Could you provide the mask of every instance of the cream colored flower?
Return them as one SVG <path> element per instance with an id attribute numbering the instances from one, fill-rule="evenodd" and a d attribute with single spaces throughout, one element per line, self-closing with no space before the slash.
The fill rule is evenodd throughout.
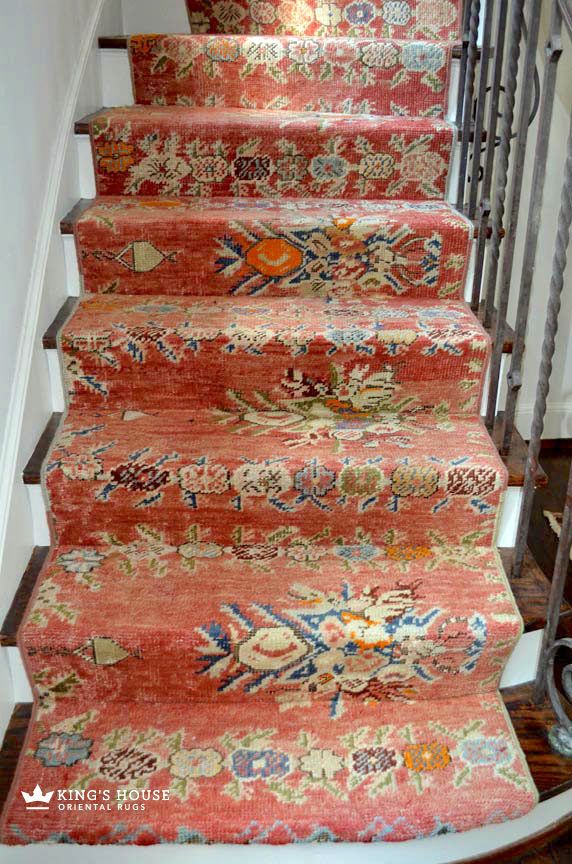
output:
<path id="1" fill-rule="evenodd" d="M 315 8 L 315 16 L 317 21 L 324 26 L 331 27 L 337 26 L 341 20 L 341 10 L 333 3 L 327 2 Z"/>
<path id="2" fill-rule="evenodd" d="M 312 749 L 300 759 L 300 768 L 315 779 L 326 778 L 330 780 L 340 771 L 344 769 L 344 763 L 342 758 L 329 749 Z"/>
<path id="3" fill-rule="evenodd" d="M 289 490 L 292 485 L 292 478 L 286 469 L 280 464 L 248 463 L 235 470 L 231 479 L 233 488 L 241 495 L 258 497 L 267 496 L 276 496 Z"/>
<path id="4" fill-rule="evenodd" d="M 214 777 L 222 771 L 223 767 L 223 757 L 218 751 L 213 748 L 202 749 L 196 748 L 191 750 L 185 749 L 181 749 L 172 754 L 170 758 L 170 769 L 172 774 L 181 779 L 196 779 L 202 777 Z"/>

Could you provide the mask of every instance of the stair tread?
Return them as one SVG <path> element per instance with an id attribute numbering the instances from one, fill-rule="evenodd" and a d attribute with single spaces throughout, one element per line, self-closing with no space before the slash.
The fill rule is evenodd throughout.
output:
<path id="1" fill-rule="evenodd" d="M 132 293 L 191 294 L 334 296 L 362 295 L 443 298 L 460 296 L 467 269 L 474 225 L 446 202 L 360 201 L 313 199 L 176 199 L 104 197 L 87 204 L 72 221 L 85 291 L 128 294 Z"/>
<path id="2" fill-rule="evenodd" d="M 373 38 L 321 37 L 302 41 L 294 36 L 236 35 L 214 36 L 210 34 L 178 35 L 142 34 L 129 37 L 129 53 L 136 104 L 147 104 L 230 107 L 306 111 L 310 110 L 365 114 L 444 117 L 447 109 L 453 43 L 434 41 L 403 41 Z"/>
<path id="3" fill-rule="evenodd" d="M 143 106 L 103 110 L 89 118 L 98 194 L 225 196 L 268 198 L 278 196 L 306 198 L 310 196 L 359 199 L 402 198 L 415 199 L 444 199 L 455 127 L 441 119 L 262 110 Z"/>
<path id="4" fill-rule="evenodd" d="M 497 551 L 472 544 L 454 547 L 375 546 L 364 533 L 332 547 L 333 538 L 307 539 L 285 529 L 269 532 L 266 543 L 249 543 L 247 530 L 226 546 L 210 541 L 208 531 L 190 527 L 180 547 L 169 544 L 156 526 L 141 526 L 137 541 L 123 543 L 113 534 L 101 534 L 98 546 L 56 546 L 42 572 L 19 636 L 42 703 L 51 702 L 58 681 L 68 681 L 71 695 L 84 701 L 218 701 L 221 706 L 255 700 L 289 702 L 327 701 L 336 718 L 355 700 L 365 707 L 379 701 L 404 702 L 441 699 L 494 690 L 499 684 L 501 672 L 522 633 L 522 622 Z"/>
<path id="5" fill-rule="evenodd" d="M 53 713 L 39 713 L 31 723 L 18 777 L 1 824 L 4 843 L 17 844 L 57 839 L 70 843 L 150 843 L 253 842 L 278 843 L 315 840 L 366 841 L 398 841 L 464 830 L 522 816 L 537 803 L 537 794 L 499 696 L 490 694 L 430 703 L 364 708 L 353 706 L 333 722 L 324 707 L 305 714 L 299 711 L 280 712 L 274 705 L 242 705 L 240 712 L 219 712 L 210 703 L 190 712 L 188 704 L 156 705 L 150 717 L 148 706 L 132 703 L 103 703 L 90 708 L 68 699 Z M 51 806 L 47 811 L 27 811 L 19 789 L 32 791 L 38 782 L 43 790 L 83 788 L 106 791 L 116 800 L 118 790 L 135 789 L 137 781 L 149 790 L 171 790 L 169 801 L 147 801 L 144 812 L 105 806 L 87 815 Z"/>

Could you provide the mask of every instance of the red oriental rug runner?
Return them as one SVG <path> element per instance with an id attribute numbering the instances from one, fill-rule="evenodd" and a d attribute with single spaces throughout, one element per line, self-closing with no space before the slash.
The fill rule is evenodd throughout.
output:
<path id="1" fill-rule="evenodd" d="M 479 417 L 490 343 L 463 297 L 474 227 L 445 201 L 456 128 L 447 121 L 453 45 L 459 39 L 459 4 L 448 0 L 216 0 L 188 0 L 191 35 L 135 35 L 128 40 L 136 106 L 99 111 L 90 128 L 98 196 L 77 217 L 74 233 L 84 292 L 57 338 L 69 405 L 42 472 L 53 543 L 18 635 L 34 690 L 35 712 L 1 824 L 4 843 L 56 842 L 90 844 L 360 842 L 409 840 L 465 830 L 523 816 L 538 798 L 498 691 L 500 678 L 523 626 L 495 547 L 495 532 L 508 475 Z"/>

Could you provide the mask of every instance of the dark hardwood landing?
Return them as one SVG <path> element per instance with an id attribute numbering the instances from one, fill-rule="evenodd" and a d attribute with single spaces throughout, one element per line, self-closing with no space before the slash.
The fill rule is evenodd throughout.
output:
<path id="1" fill-rule="evenodd" d="M 503 697 L 542 800 L 546 800 L 572 787 L 572 760 L 565 760 L 550 751 L 546 736 L 555 719 L 547 706 L 535 706 L 531 699 L 532 689 L 530 684 L 505 690 Z M 562 864 L 572 864 L 572 815 L 550 825 L 540 833 L 512 845 L 457 864 Z M 16 704 L 0 752 L 0 813 L 7 798 L 31 718 L 32 705 L 28 704 Z"/>
<path id="2" fill-rule="evenodd" d="M 540 800 L 543 801 L 572 788 L 572 759 L 567 759 L 553 752 L 548 741 L 548 733 L 555 723 L 555 716 L 548 701 L 536 706 L 533 700 L 533 684 L 526 684 L 504 690 L 502 695 L 521 746 L 525 754 L 532 776 L 540 794 Z"/>

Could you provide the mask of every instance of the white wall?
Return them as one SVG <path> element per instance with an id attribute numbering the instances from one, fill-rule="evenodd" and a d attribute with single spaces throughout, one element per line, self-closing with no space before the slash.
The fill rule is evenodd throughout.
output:
<path id="1" fill-rule="evenodd" d="M 539 238 L 524 362 L 524 383 L 520 393 L 517 414 L 517 427 L 526 438 L 529 434 L 535 396 L 537 375 L 540 361 L 546 306 L 551 275 L 562 183 L 564 161 L 572 108 L 572 45 L 564 29 L 563 40 L 564 51 L 559 64 L 558 82 L 552 126 Z M 572 243 L 569 252 L 570 263 L 565 273 L 562 304 L 544 433 L 545 438 L 572 437 Z M 524 182 L 511 291 L 512 300 L 509 315 L 510 320 L 514 322 L 522 269 L 522 262 L 526 233 L 526 224 L 538 125 L 536 120 L 529 132 L 529 143 L 524 172 Z M 547 38 L 550 3 L 545 2 L 537 64 L 542 79 L 544 64 L 543 49 Z"/>
<path id="2" fill-rule="evenodd" d="M 0 234 L 0 258 L 3 267 L 0 294 L 2 328 L 0 342 L 0 515 L 0 620 L 8 607 L 34 544 L 33 526 L 25 490 L 20 479 L 23 466 L 32 451 L 52 409 L 46 361 L 41 345 L 41 335 L 64 300 L 66 285 L 58 221 L 79 198 L 77 166 L 72 132 L 74 119 L 101 106 L 101 100 L 96 40 L 98 34 L 122 31 L 120 0 L 0 0 L 0 200 L 2 208 L 2 230 Z M 12 691 L 6 651 L 0 650 L 0 736 L 11 709 Z"/>
<path id="3" fill-rule="evenodd" d="M 189 33 L 189 27 L 184 0 L 122 0 L 122 4 L 125 33 Z"/>

